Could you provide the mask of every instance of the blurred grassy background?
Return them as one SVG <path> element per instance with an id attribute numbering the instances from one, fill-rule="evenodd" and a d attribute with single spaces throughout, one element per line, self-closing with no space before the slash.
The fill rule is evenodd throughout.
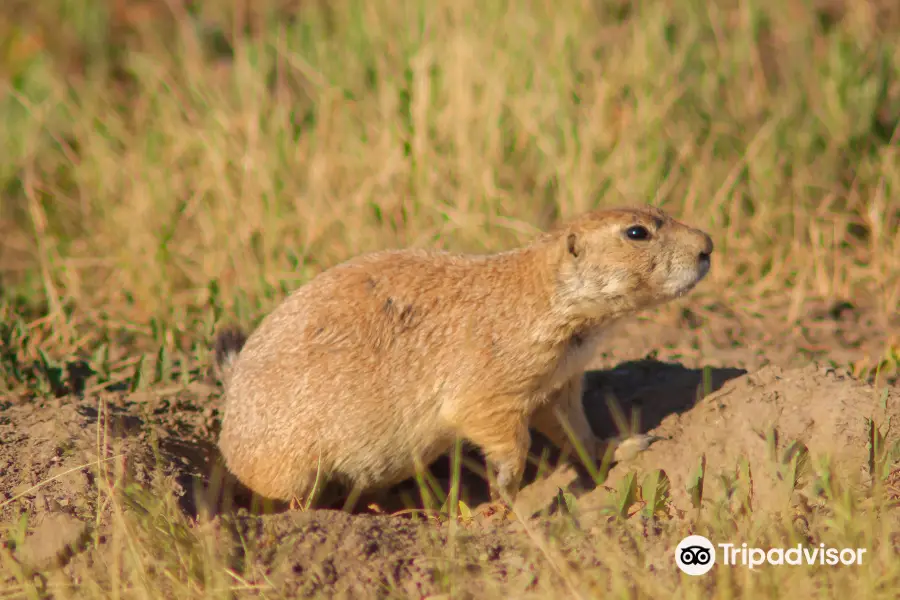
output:
<path id="1" fill-rule="evenodd" d="M 710 284 L 699 290 L 750 308 L 768 300 L 782 305 L 786 324 L 799 318 L 806 299 L 851 300 L 885 317 L 896 313 L 900 297 L 900 160 L 896 143 L 900 93 L 900 4 L 887 0 L 576 1 L 564 3 L 529 0 L 364 2 L 357 0 L 257 2 L 161 0 L 7 0 L 0 13 L 0 269 L 4 314 L 21 313 L 48 325 L 47 340 L 76 353 L 110 340 L 152 336 L 183 346 L 206 340 L 220 318 L 250 324 L 314 273 L 360 252 L 392 246 L 425 245 L 472 251 L 494 251 L 526 241 L 538 228 L 596 206 L 653 203 L 713 234 L 717 249 Z"/>

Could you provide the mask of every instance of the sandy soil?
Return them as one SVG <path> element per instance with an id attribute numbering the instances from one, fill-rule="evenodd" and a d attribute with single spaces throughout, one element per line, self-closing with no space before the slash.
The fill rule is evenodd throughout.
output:
<path id="1" fill-rule="evenodd" d="M 829 365 L 829 359 L 843 363 L 877 358 L 898 323 L 878 323 L 856 308 L 811 307 L 802 325 L 787 330 L 762 316 L 738 316 L 722 307 L 667 310 L 617 326 L 587 376 L 586 408 L 598 434 L 617 435 L 609 404 L 610 399 L 637 428 L 662 438 L 632 461 L 615 465 L 600 487 L 565 463 L 535 479 L 537 468 L 531 469 L 517 506 L 526 521 L 475 519 L 459 523 L 389 513 L 399 507 L 354 510 L 279 510 L 262 516 L 246 510 L 246 498 L 225 496 L 237 504 L 229 510 L 211 488 L 222 391 L 213 380 L 134 393 L 120 392 L 53 398 L 3 398 L 0 407 L 0 521 L 22 524 L 27 534 L 18 544 L 6 542 L 21 563 L 36 569 L 55 568 L 71 581 L 98 576 L 95 566 L 111 548 L 112 508 L 104 503 L 97 469 L 83 466 L 103 458 L 105 473 L 128 473 L 128 481 L 150 490 L 164 490 L 193 526 L 213 530 L 216 553 L 249 581 L 277 586 L 285 595 L 426 596 L 445 590 L 448 581 L 461 582 L 459 591 L 477 595 L 497 590 L 513 595 L 565 585 L 565 572 L 535 540 L 548 533 L 567 541 L 570 567 L 615 571 L 622 567 L 598 556 L 597 548 L 607 543 L 627 547 L 627 534 L 603 517 L 611 492 L 630 471 L 642 475 L 662 468 L 671 480 L 672 505 L 682 512 L 691 510 L 686 486 L 702 456 L 710 475 L 733 473 L 743 457 L 752 470 L 751 492 L 717 508 L 736 512 L 748 500 L 755 511 L 792 511 L 801 519 L 810 481 L 786 487 L 784 468 L 799 447 L 814 458 L 828 455 L 847 482 L 865 484 L 868 479 L 870 418 L 878 424 L 900 419 L 900 393 L 895 376 L 877 388 Z M 656 570 L 663 582 L 676 577 L 668 547 L 651 536 L 644 540 L 644 569 Z M 485 500 L 486 488 L 473 469 L 464 473 L 463 497 L 472 508 Z M 568 489 L 577 497 L 578 521 L 559 520 L 558 488 Z M 727 497 L 724 478 L 710 476 L 705 498 Z M 433 467 L 435 476 L 446 484 L 447 460 Z M 395 497 L 415 496 L 414 485 L 399 486 Z M 450 562 L 434 559 L 440 552 L 458 557 Z M 898 439 L 896 426 L 887 441 Z"/>

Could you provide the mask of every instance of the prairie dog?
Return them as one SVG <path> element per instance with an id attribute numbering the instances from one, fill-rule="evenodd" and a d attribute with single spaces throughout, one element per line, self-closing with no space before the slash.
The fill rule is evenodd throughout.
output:
<path id="1" fill-rule="evenodd" d="M 380 491 L 407 478 L 451 449 L 457 435 L 481 448 L 491 469 L 491 498 L 511 502 L 520 487 L 533 427 L 563 449 L 572 447 L 559 418 L 565 419 L 577 442 L 593 454 L 598 442 L 589 426 L 582 403 L 582 377 L 604 327 L 617 318 L 675 299 L 690 291 L 708 273 L 713 244 L 708 234 L 678 222 L 656 208 L 620 209 L 590 211 L 514 250 L 488 255 L 467 255 L 416 249 L 382 251 L 362 255 L 324 271 L 292 293 L 266 317 L 246 341 L 238 331 L 224 331 L 217 339 L 216 356 L 225 384 L 225 406 L 219 445 L 229 471 L 251 490 L 270 499 L 311 501 L 324 480 L 337 481 L 356 493 Z"/>

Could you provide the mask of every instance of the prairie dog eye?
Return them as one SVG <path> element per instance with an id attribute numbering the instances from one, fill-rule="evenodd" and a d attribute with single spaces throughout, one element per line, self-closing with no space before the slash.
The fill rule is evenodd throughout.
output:
<path id="1" fill-rule="evenodd" d="M 626 235 L 629 239 L 637 241 L 642 241 L 650 239 L 650 232 L 644 227 L 639 225 L 635 225 L 630 227 L 625 231 Z"/>

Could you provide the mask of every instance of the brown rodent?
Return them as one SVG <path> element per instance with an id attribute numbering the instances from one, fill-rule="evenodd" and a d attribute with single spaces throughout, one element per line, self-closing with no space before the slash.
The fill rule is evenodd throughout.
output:
<path id="1" fill-rule="evenodd" d="M 490 255 L 464 255 L 414 249 L 382 251 L 359 256 L 321 273 L 288 296 L 245 341 L 239 332 L 225 330 L 217 340 L 217 358 L 227 389 L 219 446 L 228 469 L 246 486 L 265 498 L 310 502 L 325 481 L 335 481 L 358 493 L 382 490 L 407 478 L 449 450 L 458 436 L 481 448 L 491 468 L 491 498 L 512 501 L 521 483 L 532 427 L 564 449 L 572 445 L 558 418 L 565 418 L 579 443 L 593 456 L 599 442 L 589 427 L 582 402 L 582 377 L 604 327 L 617 318 L 672 300 L 688 292 L 708 273 L 713 245 L 708 234 L 680 223 L 656 208 L 620 209 L 589 212 L 517 249 Z"/>

